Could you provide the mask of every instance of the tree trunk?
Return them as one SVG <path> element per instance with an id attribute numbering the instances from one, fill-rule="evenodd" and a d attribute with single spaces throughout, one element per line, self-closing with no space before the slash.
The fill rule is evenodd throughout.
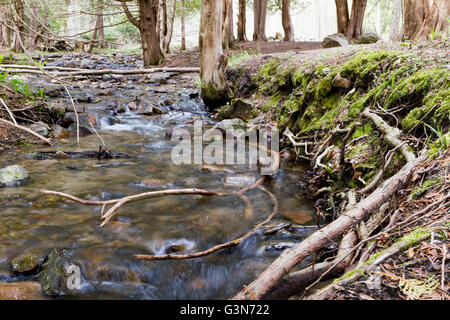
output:
<path id="1" fill-rule="evenodd" d="M 176 0 L 172 0 L 172 6 L 170 16 L 167 22 L 166 23 L 166 34 L 164 35 L 162 44 L 163 52 L 168 53 L 170 52 L 170 44 L 172 36 L 175 14 L 176 4 Z"/>
<path id="2" fill-rule="evenodd" d="M 253 41 L 267 41 L 267 39 L 265 33 L 265 25 L 267 9 L 267 4 L 268 0 L 254 0 L 254 28 Z"/>
<path id="3" fill-rule="evenodd" d="M 238 15 L 237 32 L 237 41 L 247 41 L 246 34 L 246 0 L 239 0 L 239 11 Z"/>
<path id="4" fill-rule="evenodd" d="M 95 41 L 96 41 L 100 24 L 100 18 L 99 11 L 99 7 L 97 7 L 96 12 L 94 29 L 88 46 L 86 50 L 87 53 L 91 53 L 95 45 Z"/>
<path id="5" fill-rule="evenodd" d="M 13 8 L 13 15 L 12 22 L 14 26 L 15 30 L 13 34 L 13 39 L 11 47 L 13 51 L 18 52 L 23 52 L 22 44 L 25 45 L 24 38 L 24 33 L 25 29 L 23 21 L 25 16 L 24 15 L 24 5 L 22 0 L 17 0 L 12 4 Z"/>
<path id="6" fill-rule="evenodd" d="M 448 23 L 447 18 L 450 14 L 450 4 L 448 0 L 434 0 L 431 7 L 429 0 L 405 0 L 404 22 L 403 37 L 410 39 L 428 39 L 432 37 L 432 34 L 436 35 L 440 33 L 447 34 L 448 32 Z"/>
<path id="7" fill-rule="evenodd" d="M 163 54 L 160 47 L 159 37 L 156 31 L 156 24 L 157 10 L 158 0 L 138 0 L 139 8 L 139 26 L 141 37 L 142 47 L 143 51 L 144 67 L 147 67 L 151 65 L 157 65 L 161 62 L 163 58 Z"/>
<path id="8" fill-rule="evenodd" d="M 395 41 L 399 41 L 401 37 L 401 29 L 402 19 L 403 15 L 402 0 L 393 0 L 393 6 L 391 18 L 390 29 L 389 37 L 390 41 L 394 42 Z"/>
<path id="9" fill-rule="evenodd" d="M 181 0 L 180 18 L 181 28 L 181 46 L 180 50 L 182 51 L 186 50 L 185 30 L 185 0 Z"/>
<path id="10" fill-rule="evenodd" d="M 223 49 L 230 49 L 233 40 L 232 29 L 232 0 L 223 0 L 222 15 L 223 22 L 222 29 L 222 45 Z"/>
<path id="11" fill-rule="evenodd" d="M 104 20 L 103 16 L 104 10 L 104 5 L 103 0 L 98 0 L 98 17 L 99 21 L 98 30 L 98 46 L 99 48 L 103 48 L 105 47 L 104 32 Z"/>
<path id="12" fill-rule="evenodd" d="M 160 31 L 159 35 L 160 41 L 161 46 L 163 46 L 164 40 L 167 34 L 167 9 L 166 0 L 160 0 L 159 2 L 159 6 L 160 26 Z"/>
<path id="13" fill-rule="evenodd" d="M 349 22 L 347 30 L 346 35 L 349 40 L 355 39 L 359 39 L 362 34 L 362 28 L 365 11 L 367 3 L 367 0 L 353 0 L 351 16 Z"/>
<path id="14" fill-rule="evenodd" d="M 226 79 L 225 72 L 227 65 L 227 58 L 223 55 L 221 38 L 222 30 L 222 0 L 202 0 L 200 30 L 199 37 L 200 61 L 201 96 L 206 105 L 212 110 L 217 107 L 222 105 L 231 99 L 231 90 L 228 86 Z"/>
<path id="15" fill-rule="evenodd" d="M 282 25 L 284 30 L 285 38 L 284 36 L 284 41 L 294 41 L 294 32 L 290 14 L 290 0 L 282 0 Z"/>
<path id="16" fill-rule="evenodd" d="M 346 34 L 349 22 L 349 17 L 348 4 L 347 0 L 335 0 L 336 5 L 337 23 L 338 33 Z"/>

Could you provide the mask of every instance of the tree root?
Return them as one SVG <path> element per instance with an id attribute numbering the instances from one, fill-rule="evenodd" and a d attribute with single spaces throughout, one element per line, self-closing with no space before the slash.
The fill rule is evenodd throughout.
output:
<path id="1" fill-rule="evenodd" d="M 396 174 L 387 180 L 371 194 L 367 197 L 359 202 L 356 207 L 343 213 L 335 220 L 323 228 L 315 232 L 299 244 L 292 248 L 285 251 L 255 280 L 246 289 L 238 293 L 233 299 L 249 299 L 248 292 L 251 292 L 253 297 L 260 299 L 276 285 L 281 278 L 307 257 L 341 235 L 351 227 L 373 212 L 378 209 L 379 204 L 386 201 L 402 186 L 407 182 L 414 168 L 422 163 L 427 159 L 427 155 L 424 155 L 408 163 Z"/>
<path id="2" fill-rule="evenodd" d="M 380 117 L 374 113 L 370 112 L 369 108 L 367 108 L 363 111 L 362 115 L 369 119 L 374 123 L 378 130 L 384 133 L 384 140 L 389 144 L 394 147 L 399 147 L 401 153 L 407 162 L 411 162 L 416 158 L 410 147 L 398 138 L 401 136 L 401 132 L 398 128 L 394 128 L 390 126 Z"/>

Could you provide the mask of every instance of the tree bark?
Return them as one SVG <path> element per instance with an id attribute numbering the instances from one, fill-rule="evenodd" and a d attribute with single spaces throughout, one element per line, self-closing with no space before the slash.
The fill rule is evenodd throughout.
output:
<path id="1" fill-rule="evenodd" d="M 121 4 L 124 12 L 128 19 L 133 25 L 139 29 L 140 29 L 140 25 L 138 20 L 132 15 L 128 8 L 128 7 L 125 2 L 122 2 Z"/>
<path id="2" fill-rule="evenodd" d="M 448 0 L 434 0 L 431 7 L 429 0 L 405 0 L 404 22 L 403 37 L 409 39 L 428 39 L 432 37 L 432 32 L 435 35 L 441 33 L 448 34 L 448 23 L 447 18 L 450 14 L 450 4 Z"/>
<path id="3" fill-rule="evenodd" d="M 222 15 L 223 20 L 222 31 L 222 45 L 223 49 L 229 49 L 232 45 L 233 38 L 232 29 L 232 0 L 223 0 Z"/>
<path id="4" fill-rule="evenodd" d="M 12 3 L 13 9 L 12 21 L 16 30 L 13 35 L 13 39 L 11 47 L 13 51 L 18 52 L 23 52 L 23 49 L 21 43 L 25 44 L 24 40 L 23 42 L 24 36 L 25 27 L 22 21 L 23 21 L 25 16 L 24 13 L 24 5 L 22 0 L 17 0 Z"/>
<path id="5" fill-rule="evenodd" d="M 267 38 L 265 34 L 265 25 L 267 9 L 267 4 L 268 0 L 254 0 L 254 28 L 253 41 L 267 41 Z"/>
<path id="6" fill-rule="evenodd" d="M 185 28 L 185 0 L 181 0 L 180 18 L 181 28 L 181 46 L 180 50 L 182 51 L 186 50 Z"/>
<path id="7" fill-rule="evenodd" d="M 336 5 L 337 23 L 337 32 L 339 33 L 346 34 L 350 18 L 349 17 L 348 3 L 347 0 L 335 0 Z"/>
<path id="8" fill-rule="evenodd" d="M 228 85 L 226 79 L 225 72 L 227 65 L 227 58 L 223 55 L 221 38 L 222 30 L 222 0 L 202 0 L 200 30 L 199 37 L 200 61 L 201 96 L 205 104 L 212 110 L 230 100 L 231 96 L 231 90 Z"/>
<path id="9" fill-rule="evenodd" d="M 95 42 L 99 33 L 100 23 L 101 23 L 100 18 L 101 20 L 102 15 L 99 3 L 97 3 L 96 14 L 95 19 L 95 23 L 93 33 L 92 33 L 90 41 L 86 50 L 87 53 L 91 53 L 95 45 Z"/>
<path id="10" fill-rule="evenodd" d="M 144 67 L 147 67 L 153 65 L 157 65 L 161 62 L 163 58 L 163 54 L 160 47 L 159 37 L 156 31 L 156 23 L 158 0 L 138 0 L 139 8 L 139 31 L 140 29 L 142 47 L 143 51 Z"/>
<path id="11" fill-rule="evenodd" d="M 165 34 L 162 38 L 162 46 L 163 52 L 168 53 L 170 52 L 170 44 L 172 37 L 174 20 L 175 16 L 176 0 L 172 0 L 172 4 L 170 15 L 168 21 L 167 18 L 164 24 L 165 26 Z M 167 9 L 164 0 L 164 10 L 166 11 Z"/>
<path id="12" fill-rule="evenodd" d="M 346 35 L 349 40 L 355 39 L 359 39 L 362 34 L 362 28 L 365 11 L 367 3 L 367 0 L 353 0 L 352 6 L 352 10 L 347 30 Z"/>
<path id="13" fill-rule="evenodd" d="M 239 0 L 239 9 L 237 27 L 237 41 L 247 41 L 246 34 L 246 0 Z"/>
<path id="14" fill-rule="evenodd" d="M 282 25 L 284 30 L 285 38 L 284 36 L 284 41 L 294 41 L 294 31 L 291 19 L 290 12 L 290 0 L 282 0 Z"/>
<path id="15" fill-rule="evenodd" d="M 103 16 L 104 10 L 104 5 L 103 0 L 99 0 L 97 6 L 98 4 L 98 16 L 99 20 L 98 31 L 98 46 L 99 48 L 103 48 L 105 47 L 104 30 L 104 20 Z"/>

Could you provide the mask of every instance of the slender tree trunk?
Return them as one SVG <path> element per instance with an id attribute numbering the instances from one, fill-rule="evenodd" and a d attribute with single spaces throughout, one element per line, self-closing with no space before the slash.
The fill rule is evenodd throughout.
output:
<path id="1" fill-rule="evenodd" d="M 200 59 L 201 97 L 205 103 L 211 110 L 223 104 L 229 100 L 231 96 L 231 90 L 228 85 L 226 80 L 225 71 L 227 67 L 227 58 L 223 55 L 221 38 L 222 30 L 222 0 L 202 0 L 200 30 L 199 37 Z"/>
<path id="2" fill-rule="evenodd" d="M 13 9 L 13 17 L 12 21 L 16 30 L 18 30 L 13 32 L 12 50 L 18 52 L 24 52 L 21 44 L 25 44 L 24 39 L 24 35 L 25 27 L 22 21 L 23 21 L 25 17 L 24 12 L 24 5 L 22 0 L 17 0 L 12 3 Z"/>
<path id="3" fill-rule="evenodd" d="M 160 23 L 160 31 L 159 35 L 160 41 L 161 46 L 163 46 L 164 40 L 167 34 L 167 9 L 166 0 L 161 0 L 159 1 L 159 5 Z"/>
<path id="4" fill-rule="evenodd" d="M 365 11 L 367 3 L 367 0 L 353 0 L 351 16 L 349 22 L 346 35 L 348 39 L 359 39 L 362 34 L 362 28 Z"/>
<path id="5" fill-rule="evenodd" d="M 158 0 L 138 0 L 139 8 L 139 27 L 141 36 L 141 40 L 143 52 L 144 63 L 144 67 L 147 67 L 151 65 L 157 65 L 161 62 L 163 58 L 163 54 L 160 47 L 159 37 L 156 31 L 156 24 Z"/>
<path id="6" fill-rule="evenodd" d="M 95 19 L 95 23 L 93 33 L 92 33 L 90 41 L 86 50 L 87 53 L 91 53 L 95 45 L 95 42 L 97 38 L 100 22 L 100 15 L 98 15 L 99 9 L 98 11 L 98 7 L 96 11 L 97 14 Z"/>
<path id="7" fill-rule="evenodd" d="M 401 35 L 402 19 L 403 15 L 402 0 L 393 0 L 393 6 L 391 19 L 390 28 L 389 38 L 392 42 L 401 40 L 400 39 Z"/>
<path id="8" fill-rule="evenodd" d="M 253 41 L 267 41 L 267 39 L 265 33 L 265 25 L 267 9 L 267 4 L 268 0 L 254 0 L 254 28 Z"/>
<path id="9" fill-rule="evenodd" d="M 223 21 L 222 30 L 222 45 L 223 49 L 229 49 L 232 45 L 233 40 L 232 25 L 232 0 L 223 0 L 222 17 Z"/>
<path id="10" fill-rule="evenodd" d="M 181 0 L 180 16 L 181 32 L 181 46 L 180 50 L 182 51 L 186 50 L 185 23 L 185 0 Z"/>
<path id="11" fill-rule="evenodd" d="M 168 20 L 166 23 L 166 34 L 164 35 L 162 44 L 163 52 L 168 53 L 170 52 L 170 44 L 172 36 L 175 14 L 176 4 L 176 0 L 172 0 L 172 4 L 170 15 Z"/>
<path id="12" fill-rule="evenodd" d="M 239 0 L 239 9 L 237 27 L 237 41 L 247 41 L 246 32 L 246 0 Z"/>
<path id="13" fill-rule="evenodd" d="M 284 30 L 285 38 L 284 36 L 284 41 L 294 41 L 294 31 L 291 19 L 290 12 L 290 0 L 282 0 L 282 25 Z"/>
<path id="14" fill-rule="evenodd" d="M 103 0 L 99 0 L 97 6 L 98 4 L 98 15 L 99 19 L 98 32 L 98 46 L 99 48 L 103 48 L 105 47 L 104 30 L 104 19 L 103 15 L 104 11 L 104 5 Z"/>

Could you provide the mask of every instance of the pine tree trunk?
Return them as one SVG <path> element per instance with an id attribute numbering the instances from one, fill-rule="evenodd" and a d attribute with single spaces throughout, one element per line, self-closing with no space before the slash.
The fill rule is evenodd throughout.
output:
<path id="1" fill-rule="evenodd" d="M 95 43 L 98 33 L 100 21 L 100 17 L 98 14 L 98 7 L 97 10 L 97 14 L 95 19 L 95 23 L 93 33 L 92 33 L 90 41 L 86 50 L 87 53 L 91 53 L 95 45 Z"/>
<path id="2" fill-rule="evenodd" d="M 282 0 L 282 25 L 284 30 L 285 38 L 284 36 L 284 41 L 294 41 L 294 32 L 290 14 L 290 0 Z"/>
<path id="3" fill-rule="evenodd" d="M 237 41 L 247 41 L 246 34 L 246 0 L 239 0 L 239 11 L 238 15 L 237 32 Z"/>
<path id="4" fill-rule="evenodd" d="M 141 40 L 143 52 L 144 63 L 144 67 L 147 67 L 151 65 L 157 65 L 163 60 L 163 55 L 160 46 L 159 37 L 156 31 L 156 24 L 157 10 L 158 0 L 138 0 L 139 8 L 139 27 L 141 36 Z"/>
<path id="5" fill-rule="evenodd" d="M 181 23 L 181 46 L 180 50 L 184 51 L 186 49 L 185 29 L 185 0 L 181 0 L 180 21 Z"/>
<path id="6" fill-rule="evenodd" d="M 98 16 L 99 20 L 98 31 L 98 46 L 99 48 L 103 48 L 105 47 L 104 30 L 104 20 L 103 16 L 104 10 L 104 5 L 103 0 L 98 0 Z"/>
<path id="7" fill-rule="evenodd" d="M 268 0 L 254 0 L 254 28 L 253 41 L 267 41 L 267 39 L 265 33 L 265 25 L 267 9 L 267 4 Z"/>
<path id="8" fill-rule="evenodd" d="M 226 79 L 225 72 L 227 65 L 227 58 L 223 55 L 221 38 L 222 32 L 222 0 L 202 0 L 200 30 L 199 37 L 200 61 L 201 96 L 204 102 L 211 110 L 226 103 L 231 98 L 231 90 L 228 86 Z"/>

